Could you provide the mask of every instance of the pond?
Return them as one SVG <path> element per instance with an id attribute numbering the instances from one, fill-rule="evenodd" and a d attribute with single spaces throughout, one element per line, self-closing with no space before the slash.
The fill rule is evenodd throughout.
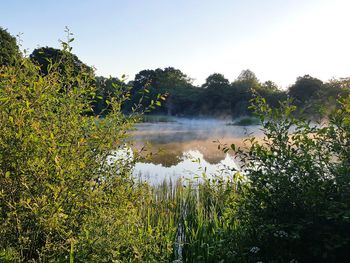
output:
<path id="1" fill-rule="evenodd" d="M 158 184 L 166 180 L 176 181 L 180 178 L 192 178 L 196 176 L 201 176 L 204 172 L 208 177 L 214 174 L 229 175 L 239 168 L 234 156 L 224 153 L 218 149 L 219 143 L 230 145 L 233 143 L 242 147 L 244 139 L 251 135 L 260 136 L 259 126 L 242 126 L 228 125 L 228 121 L 213 119 L 197 119 L 175 118 L 170 122 L 142 123 L 136 124 L 136 129 L 133 133 L 135 148 L 140 149 L 146 147 L 144 153 L 152 155 L 146 160 L 136 164 L 134 170 L 134 175 L 153 184 Z"/>

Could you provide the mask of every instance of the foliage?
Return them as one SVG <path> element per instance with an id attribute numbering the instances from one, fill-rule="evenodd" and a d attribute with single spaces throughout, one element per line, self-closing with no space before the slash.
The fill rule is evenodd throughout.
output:
<path id="1" fill-rule="evenodd" d="M 96 115 L 105 116 L 109 113 L 111 107 L 110 106 L 109 99 L 118 96 L 118 91 L 119 93 L 122 89 L 123 90 L 123 94 L 129 94 L 130 89 L 128 85 L 126 85 L 124 81 L 117 78 L 112 77 L 108 78 L 102 77 L 97 77 L 95 78 L 96 84 L 96 96 L 92 106 L 93 106 L 93 110 Z"/>
<path id="2" fill-rule="evenodd" d="M 7 32 L 7 30 L 0 27 L 0 66 L 4 66 L 13 65 L 21 58 L 21 54 L 19 50 L 19 48 L 17 44 L 16 38 L 11 35 L 11 34 Z"/>
<path id="3" fill-rule="evenodd" d="M 350 189 L 348 140 L 349 136 L 349 98 L 342 100 L 342 107 L 330 116 L 329 125 L 313 125 L 309 122 L 294 118 L 292 114 L 295 108 L 286 102 L 281 109 L 273 109 L 266 105 L 264 99 L 259 98 L 254 101 L 253 109 L 261 119 L 265 136 L 262 142 L 255 139 L 250 139 L 251 145 L 248 150 L 237 150 L 243 165 L 243 172 L 247 178 L 247 183 L 241 184 L 238 201 L 232 205 L 235 218 L 245 230 L 244 234 L 245 238 L 244 242 L 247 248 L 246 254 L 255 254 L 251 259 L 267 262 L 344 262 L 349 256 L 350 246 L 349 195 Z"/>
<path id="4" fill-rule="evenodd" d="M 144 70 L 135 75 L 135 79 L 132 83 L 133 89 L 131 90 L 132 98 L 129 106 L 129 110 L 136 104 L 140 102 L 140 98 L 143 97 L 143 104 L 146 105 L 160 98 L 157 96 L 160 94 L 167 98 L 165 102 L 152 112 L 152 113 L 174 115 L 182 111 L 184 106 L 187 108 L 191 107 L 193 96 L 188 96 L 190 91 L 191 93 L 193 89 L 191 84 L 191 80 L 179 70 L 171 67 L 163 69 L 149 70 Z M 149 96 L 144 96 L 145 89 Z"/>
<path id="5" fill-rule="evenodd" d="M 41 68 L 24 59 L 21 65 L 1 68 L 0 73 L 0 234 L 0 261 L 11 262 L 65 262 L 70 258 L 71 262 L 153 261 L 160 255 L 148 245 L 153 237 L 151 232 L 139 232 L 143 222 L 138 212 L 141 206 L 144 187 L 134 183 L 130 176 L 133 163 L 127 150 L 126 158 L 120 158 L 118 152 L 124 151 L 127 143 L 127 132 L 139 118 L 137 114 L 126 116 L 121 111 L 122 102 L 127 98 L 122 87 L 115 86 L 114 97 L 109 98 L 109 115 L 102 119 L 91 115 L 91 105 L 95 92 L 94 82 L 89 73 L 83 67 L 80 72 L 75 72 L 72 64 L 65 64 L 65 72 L 60 71 L 62 63 L 53 63 L 46 75 L 42 75 Z M 70 51 L 64 48 L 63 53 Z"/>
<path id="6" fill-rule="evenodd" d="M 236 121 L 232 124 L 229 125 L 247 126 L 252 125 L 257 125 L 259 124 L 259 120 L 257 118 L 251 117 L 243 117 Z"/>
<path id="7" fill-rule="evenodd" d="M 163 244 L 167 244 L 168 248 L 163 245 L 163 253 L 167 255 L 168 262 L 221 262 L 230 261 L 234 255 L 229 247 L 225 247 L 225 242 L 233 237 L 237 226 L 226 220 L 225 208 L 225 204 L 229 199 L 232 194 L 232 188 L 235 183 L 231 180 L 224 180 L 218 176 L 216 179 L 209 180 L 208 178 L 201 182 L 191 181 L 178 181 L 174 184 L 165 182 L 158 186 L 153 187 L 150 203 L 144 207 L 145 220 L 150 231 L 155 231 L 159 233 L 159 240 Z"/>
<path id="8" fill-rule="evenodd" d="M 253 88 L 257 88 L 255 87 L 259 86 L 259 81 L 256 76 L 255 73 L 248 69 L 244 70 L 243 70 L 237 78 L 236 81 L 238 82 L 242 82 L 249 83 L 252 87 Z"/>
<path id="9" fill-rule="evenodd" d="M 86 74 L 88 73 L 92 73 L 92 69 L 81 61 L 78 57 L 70 52 L 70 50 L 63 50 L 50 47 L 41 47 L 36 49 L 30 54 L 30 58 L 32 62 L 40 66 L 41 72 L 43 75 L 47 75 L 51 68 L 52 64 L 59 64 L 58 69 L 63 76 L 67 70 L 67 66 L 72 72 L 68 73 L 74 75 L 72 76 L 77 76 L 83 72 Z"/>
<path id="10" fill-rule="evenodd" d="M 315 125 L 305 120 L 294 117 L 293 112 L 296 108 L 286 101 L 277 109 L 270 108 L 262 97 L 254 99 L 252 108 L 261 121 L 264 136 L 262 140 L 253 137 L 248 139 L 246 147 L 242 148 L 223 146 L 225 153 L 231 148 L 236 152 L 241 164 L 240 172 L 235 172 L 231 180 L 213 180 L 206 176 L 200 184 L 175 185 L 176 187 L 164 185 L 156 189 L 155 203 L 150 213 L 152 220 L 152 226 L 162 230 L 163 234 L 175 237 L 173 254 L 168 255 L 173 259 L 180 259 L 185 262 L 345 262 L 349 256 L 350 246 L 350 184 L 349 171 L 350 97 L 340 100 L 341 107 L 330 116 L 328 123 Z"/>
<path id="11" fill-rule="evenodd" d="M 312 77 L 308 75 L 306 75 L 302 77 L 298 77 L 296 82 L 295 83 L 295 84 L 290 87 L 288 92 L 290 96 L 294 98 L 299 104 L 303 102 L 307 101 L 318 93 L 322 87 L 322 81 L 318 79 Z"/>
<path id="12" fill-rule="evenodd" d="M 242 71 L 238 79 L 231 84 L 221 73 L 216 73 L 209 75 L 202 87 L 197 87 L 193 85 L 190 78 L 179 70 L 169 67 L 170 68 L 151 70 L 142 70 L 135 76 L 135 80 L 130 83 L 132 87 L 132 100 L 128 108 L 130 109 L 132 105 L 138 103 L 141 96 L 137 94 L 146 88 L 149 92 L 148 100 L 144 100 L 145 105 L 150 102 L 160 93 L 165 95 L 166 99 L 165 103 L 154 111 L 158 114 L 163 114 L 179 116 L 205 116 L 228 117 L 238 117 L 252 114 L 248 109 L 250 99 L 257 90 L 260 95 L 266 98 L 270 104 L 278 106 L 278 101 L 286 99 L 285 93 L 277 88 L 277 86 L 271 80 L 261 84 L 258 80 L 253 72 L 249 70 Z"/>
<path id="13" fill-rule="evenodd" d="M 344 262 L 350 257 L 350 162 L 350 112 L 349 79 L 332 80 L 325 84 L 309 76 L 299 77 L 288 93 L 306 113 L 308 103 L 321 104 L 331 97 L 332 112 L 325 123 L 314 124 L 295 115 L 296 109 L 272 81 L 260 83 L 253 72 L 246 70 L 232 84 L 219 73 L 210 75 L 202 88 L 193 86 L 191 80 L 179 70 L 172 68 L 141 71 L 129 85 L 116 78 L 94 78 L 92 70 L 71 54 L 68 40 L 62 50 L 44 48 L 33 53 L 31 58 L 35 63 L 27 59 L 7 64 L 0 69 L 0 262 L 67 262 L 108 262 L 259 262 Z M 154 187 L 132 180 L 131 173 L 137 155 L 128 149 L 128 132 L 136 122 L 141 120 L 138 110 L 147 111 L 160 105 L 159 112 L 171 115 L 196 114 L 218 115 L 222 113 L 237 116 L 255 113 L 260 120 L 264 138 L 248 138 L 246 148 L 223 145 L 223 152 L 234 151 L 241 165 L 240 171 L 222 170 L 228 177 L 208 177 L 204 169 L 200 182 L 172 183 Z M 247 109 L 248 101 L 256 95 L 252 107 Z M 165 96 L 158 93 L 166 94 L 168 99 L 164 104 L 159 103 Z"/>
<path id="14" fill-rule="evenodd" d="M 172 117 L 161 115 L 157 115 L 151 114 L 153 115 L 143 115 L 141 119 L 141 122 L 153 123 L 160 122 L 175 122 L 175 119 Z"/>
<path id="15" fill-rule="evenodd" d="M 206 82 L 201 86 L 204 88 L 219 88 L 220 86 L 224 87 L 224 88 L 229 86 L 229 80 L 224 77 L 225 76 L 219 73 L 213 73 L 215 74 L 211 74 L 208 78 L 207 76 Z"/>
<path id="16" fill-rule="evenodd" d="M 164 100 L 153 107 L 152 113 L 176 116 L 195 116 L 230 117 L 235 118 L 253 114 L 249 109 L 249 101 L 257 94 L 265 99 L 273 107 L 279 107 L 279 102 L 284 101 L 290 96 L 298 107 L 298 113 L 307 114 L 310 119 L 324 118 L 332 109 L 339 107 L 337 100 L 338 96 L 342 96 L 349 91 L 348 79 L 331 80 L 325 83 L 316 78 L 306 75 L 297 78 L 296 82 L 285 91 L 280 89 L 273 81 L 260 82 L 253 71 L 247 69 L 242 71 L 232 84 L 221 73 L 214 73 L 208 76 L 205 83 L 201 86 L 193 85 L 192 79 L 178 69 L 172 67 L 162 68 L 141 70 L 126 86 L 123 76 L 121 79 L 114 77 L 109 79 L 102 77 L 96 77 L 97 96 L 93 102 L 94 114 L 104 116 L 108 114 L 109 108 L 107 104 L 107 96 L 114 96 L 112 85 L 122 85 L 130 93 L 130 97 L 124 104 L 122 109 L 124 113 L 132 112 L 135 107 L 146 107 L 160 99 L 159 94 L 163 95 Z M 68 73 L 76 76 L 82 71 L 86 74 L 94 75 L 93 69 L 85 64 L 75 55 L 69 52 L 50 47 L 42 47 L 34 50 L 30 56 L 31 61 L 40 66 L 42 74 L 46 75 L 50 69 L 52 64 L 59 63 L 58 69 L 61 73 L 63 82 L 67 64 L 72 72 Z M 16 41 L 6 30 L 0 29 L 1 53 L 0 59 L 8 61 L 4 64 L 13 63 L 21 57 Z M 67 28 L 68 41 L 72 35 Z"/>

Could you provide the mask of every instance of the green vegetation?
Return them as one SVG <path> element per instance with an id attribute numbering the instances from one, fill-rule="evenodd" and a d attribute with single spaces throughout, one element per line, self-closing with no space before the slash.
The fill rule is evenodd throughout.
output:
<path id="1" fill-rule="evenodd" d="M 201 89 L 190 86 L 188 77 L 175 69 L 145 71 L 128 85 L 117 79 L 96 78 L 90 68 L 83 66 L 76 68 L 75 57 L 70 52 L 69 41 L 63 45 L 59 60 L 49 59 L 47 66 L 35 60 L 20 57 L 0 66 L 0 262 L 128 262 L 347 262 L 350 255 L 350 103 L 348 79 L 333 80 L 325 84 L 308 76 L 299 79 L 288 92 L 296 98 L 302 111 L 296 113 L 296 108 L 284 96 L 272 82 L 260 83 L 252 72 L 246 70 L 231 84 L 220 74 L 212 75 Z M 264 139 L 247 138 L 245 148 L 238 148 L 234 145 L 220 145 L 224 152 L 233 151 L 241 163 L 240 171 L 224 170 L 213 178 L 203 172 L 200 183 L 190 182 L 165 183 L 157 187 L 135 181 L 131 176 L 133 166 L 137 158 L 119 158 L 117 150 L 124 150 L 128 143 L 128 132 L 140 118 L 140 114 L 154 109 L 157 113 L 167 110 L 170 115 L 183 113 L 181 109 L 187 109 L 193 113 L 204 112 L 218 113 L 228 108 L 224 105 L 230 105 L 230 114 L 254 113 L 259 120 L 264 134 Z M 309 101 L 322 103 L 329 94 L 333 96 L 323 113 L 327 118 L 327 123 L 314 125 L 299 116 L 303 112 L 314 115 L 314 108 L 308 106 Z M 157 94 L 157 90 L 166 91 L 168 100 L 161 105 L 162 95 Z M 222 97 L 214 97 L 216 88 L 228 93 Z M 310 89 L 304 100 L 302 88 Z M 209 91 L 212 102 L 203 100 Z M 252 106 L 248 109 L 244 107 L 250 101 Z M 189 91 L 199 96 L 188 96 Z"/>
<path id="2" fill-rule="evenodd" d="M 222 145 L 224 151 L 234 150 L 243 165 L 240 172 L 233 172 L 225 181 L 221 178 L 206 179 L 200 184 L 183 186 L 179 184 L 175 187 L 163 186 L 157 187 L 155 197 L 156 201 L 152 213 L 157 228 L 166 229 L 164 233 L 181 233 L 181 257 L 183 262 L 344 262 L 350 257 L 350 204 L 349 149 L 348 145 L 350 126 L 350 97 L 341 100 L 341 108 L 330 115 L 328 124 L 319 126 L 312 125 L 307 121 L 292 116 L 295 107 L 286 102 L 278 109 L 271 109 L 263 98 L 258 98 L 253 101 L 252 110 L 259 116 L 265 136 L 262 142 L 254 138 L 248 138 L 246 148 L 237 149 L 234 145 Z M 171 221 L 163 221 L 164 217 Z"/>
<path id="3" fill-rule="evenodd" d="M 0 27 L 0 66 L 14 65 L 21 57 L 21 52 L 20 54 L 19 48 L 16 41 L 16 38 L 11 35 L 11 34 L 7 32 L 7 30 Z"/>
<path id="4" fill-rule="evenodd" d="M 87 73 L 92 73 L 92 69 L 80 61 L 77 56 L 71 53 L 67 50 L 62 50 L 49 47 L 42 47 L 34 50 L 30 56 L 30 60 L 35 64 L 40 66 L 41 73 L 46 76 L 49 72 L 53 63 L 59 65 L 57 70 L 63 75 L 67 69 L 65 68 L 70 67 L 71 72 L 69 73 L 76 76 L 82 72 Z"/>
<path id="5" fill-rule="evenodd" d="M 243 117 L 241 118 L 240 118 L 234 122 L 233 123 L 229 123 L 226 125 L 246 126 L 255 125 L 259 125 L 260 123 L 259 119 L 258 118 L 250 117 Z"/>
<path id="6" fill-rule="evenodd" d="M 153 115 L 143 115 L 141 119 L 142 122 L 154 123 L 157 122 L 174 122 L 175 120 L 171 116 L 159 115 L 155 115 L 151 114 Z"/>
<path id="7" fill-rule="evenodd" d="M 138 212 L 142 205 L 143 185 L 135 185 L 130 176 L 133 161 L 127 159 L 111 161 L 115 151 L 124 148 L 127 141 L 127 132 L 139 118 L 137 114 L 125 116 L 121 111 L 121 105 L 127 97 L 121 88 L 117 97 L 109 98 L 109 115 L 102 119 L 92 115 L 91 103 L 94 99 L 95 89 L 90 73 L 83 70 L 76 73 L 70 64 L 66 64 L 64 73 L 60 69 L 60 64 L 50 64 L 50 70 L 43 76 L 41 69 L 26 58 L 13 66 L 2 67 L 0 71 L 0 144 L 0 262 L 66 262 L 68 257 L 77 262 L 103 262 L 136 260 L 149 261 L 160 256 L 156 250 L 147 250 L 148 243 L 153 238 L 152 233 L 140 231 L 143 222 Z M 63 55 L 70 51 L 65 49 Z"/>
<path id="8" fill-rule="evenodd" d="M 158 94 L 165 94 L 166 100 L 153 113 L 171 116 L 196 116 L 236 118 L 252 115 L 252 111 L 249 110 L 250 100 L 257 96 L 263 97 L 273 108 L 279 107 L 279 101 L 285 101 L 289 97 L 293 99 L 293 104 L 298 105 L 298 110 L 295 115 L 303 115 L 315 120 L 322 118 L 330 113 L 331 109 L 338 108 L 337 97 L 349 95 L 349 79 L 331 80 L 325 83 L 308 75 L 302 77 L 298 77 L 295 83 L 286 90 L 281 90 L 273 81 L 268 81 L 261 83 L 257 78 L 254 73 L 249 70 L 243 70 L 236 80 L 230 83 L 222 74 L 216 73 L 210 75 L 202 86 L 198 87 L 193 85 L 191 79 L 179 70 L 169 67 L 170 68 L 151 70 L 143 70 L 136 75 L 135 80 L 129 82 L 132 95 L 131 99 L 124 108 L 125 112 L 129 112 L 133 105 L 137 105 L 142 94 L 138 95 L 139 92 L 143 93 L 145 86 L 148 92 L 147 97 L 142 104 L 146 105 L 152 101 L 157 99 Z"/>
<path id="9" fill-rule="evenodd" d="M 349 134 L 349 105 L 350 97 L 340 100 L 341 107 L 329 116 L 329 124 L 319 125 L 311 125 L 309 121 L 294 117 L 292 113 L 296 109 L 286 101 L 280 109 L 273 109 L 267 106 L 265 99 L 259 98 L 253 102 L 252 110 L 257 113 L 262 124 L 265 137 L 262 143 L 252 138 L 248 150 L 237 149 L 237 153 L 244 164 L 243 170 L 249 180 L 239 188 L 237 204 L 231 206 L 234 210 L 235 219 L 244 229 L 244 243 L 249 247 L 257 247 L 255 257 L 264 262 L 289 262 L 293 260 L 300 262 L 344 262 L 349 256 L 349 250 L 350 246 L 349 233 L 350 222 L 348 217 L 350 200 L 348 195 L 350 186 L 348 148 L 346 144 Z"/>
<path id="10" fill-rule="evenodd" d="M 233 191 L 235 185 L 232 180 L 224 180 L 219 177 L 210 181 L 208 180 L 203 183 L 187 182 L 178 181 L 175 185 L 165 182 L 161 185 L 153 188 L 151 194 L 152 199 L 148 206 L 144 208 L 149 229 L 157 230 L 170 247 L 166 258 L 166 262 L 171 262 L 175 260 L 179 262 L 220 262 L 220 260 L 230 260 L 231 254 L 231 248 L 224 245 L 229 234 L 233 234 L 236 228 L 235 224 L 230 224 L 225 215 L 225 206 L 232 195 Z"/>

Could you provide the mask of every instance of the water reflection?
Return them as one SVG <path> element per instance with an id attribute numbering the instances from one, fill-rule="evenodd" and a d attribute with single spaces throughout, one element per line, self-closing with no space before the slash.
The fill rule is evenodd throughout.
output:
<path id="1" fill-rule="evenodd" d="M 226 176 L 231 176 L 238 168 L 235 161 L 233 157 L 227 154 L 224 159 L 219 162 L 215 164 L 210 163 L 204 159 L 203 154 L 198 151 L 188 151 L 183 154 L 179 162 L 176 164 L 168 167 L 161 164 L 147 163 L 137 163 L 134 169 L 134 175 L 144 180 L 148 181 L 152 184 L 157 184 L 161 183 L 165 180 L 169 180 L 176 181 L 181 178 L 184 179 L 194 178 L 196 176 L 200 177 L 204 172 L 209 178 L 215 175 Z"/>
<path id="2" fill-rule="evenodd" d="M 153 183 L 157 183 L 161 182 L 165 179 L 170 179 L 175 180 L 182 177 L 188 178 L 200 174 L 205 170 L 207 174 L 220 173 L 224 171 L 230 171 L 238 168 L 233 157 L 218 150 L 218 142 L 229 145 L 233 143 L 242 147 L 244 139 L 251 135 L 260 136 L 259 126 L 249 126 L 247 127 L 227 125 L 227 121 L 208 119 L 192 119 L 178 118 L 175 122 L 163 123 L 141 123 L 136 126 L 136 131 L 133 132 L 133 138 L 137 149 L 143 148 L 148 143 L 146 154 L 152 153 L 152 157 L 146 161 L 136 164 L 134 174 Z"/>
<path id="3" fill-rule="evenodd" d="M 242 145 L 244 139 L 253 134 L 258 137 L 260 135 L 259 126 L 250 126 L 246 127 L 240 126 L 231 126 L 227 125 L 227 121 L 208 119 L 203 120 L 199 119 L 193 119 L 177 118 L 176 122 L 162 123 L 141 123 L 136 126 L 137 130 L 132 134 L 136 143 L 136 148 L 141 148 L 149 142 L 148 151 L 153 154 L 152 163 L 161 164 L 169 167 L 174 165 L 180 161 L 183 153 L 193 150 L 201 152 L 206 160 L 211 163 L 216 163 L 225 158 L 225 154 L 218 150 L 218 142 L 230 145 L 231 144 Z"/>

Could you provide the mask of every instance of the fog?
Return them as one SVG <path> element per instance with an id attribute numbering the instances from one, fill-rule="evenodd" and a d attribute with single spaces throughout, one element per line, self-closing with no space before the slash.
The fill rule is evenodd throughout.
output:
<path id="1" fill-rule="evenodd" d="M 202 154 L 198 151 L 193 150 L 193 151 L 184 152 L 178 164 L 167 167 L 161 164 L 147 163 L 140 162 L 135 165 L 134 170 L 134 176 L 141 179 L 143 181 L 147 181 L 154 185 L 171 180 L 174 182 L 180 179 L 184 181 L 187 179 L 193 179 L 195 178 L 200 181 L 204 173 L 207 178 L 217 177 L 218 176 L 226 178 L 231 178 L 233 175 L 239 168 L 233 157 L 228 154 L 226 154 L 224 159 L 215 164 L 211 164 L 204 159 Z"/>
<path id="2" fill-rule="evenodd" d="M 137 163 L 135 167 L 134 174 L 144 179 L 157 184 L 165 179 L 173 179 L 193 177 L 195 175 L 200 175 L 205 169 L 208 174 L 213 173 L 220 173 L 224 170 L 228 171 L 239 168 L 232 154 L 226 154 L 217 148 L 219 143 L 230 145 L 234 143 L 239 146 L 244 146 L 244 140 L 250 136 L 258 137 L 262 135 L 258 125 L 250 126 L 242 126 L 228 125 L 231 121 L 212 119 L 199 119 L 175 118 L 170 122 L 140 123 L 136 125 L 136 130 L 132 132 L 134 143 L 134 148 L 139 149 L 145 147 L 144 155 L 151 155 L 151 157 L 142 162 Z"/>

